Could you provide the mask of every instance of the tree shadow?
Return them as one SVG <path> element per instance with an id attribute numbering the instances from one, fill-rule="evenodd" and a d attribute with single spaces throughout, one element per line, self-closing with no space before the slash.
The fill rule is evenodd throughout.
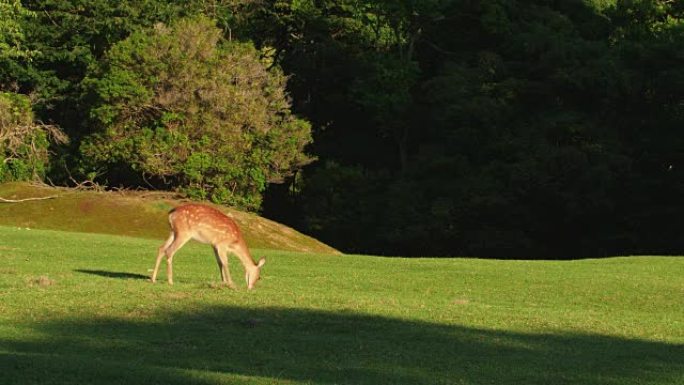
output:
<path id="1" fill-rule="evenodd" d="M 41 373 L 49 373 L 51 383 L 60 384 L 92 381 L 103 384 L 127 383 L 212 384 L 226 381 L 222 374 L 232 374 L 241 383 L 277 383 L 285 380 L 315 384 L 592 384 L 600 385 L 635 384 L 673 384 L 684 379 L 684 345 L 679 345 L 595 335 L 569 334 L 531 334 L 486 330 L 356 314 L 335 313 L 298 309 L 219 306 L 195 312 L 178 312 L 149 320 L 93 319 L 72 319 L 36 325 L 44 339 L 19 341 L 0 340 L 0 362 L 0 383 L 36 383 Z"/>
<path id="2" fill-rule="evenodd" d="M 147 280 L 151 277 L 145 275 L 133 273 L 123 272 L 116 272 L 101 270 L 80 269 L 76 269 L 73 271 L 80 273 L 95 275 L 108 278 L 123 279 L 136 279 Z"/>

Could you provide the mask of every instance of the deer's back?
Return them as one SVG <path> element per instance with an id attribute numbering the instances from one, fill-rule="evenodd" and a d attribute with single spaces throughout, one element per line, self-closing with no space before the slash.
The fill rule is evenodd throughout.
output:
<path id="1" fill-rule="evenodd" d="M 169 222 L 174 232 L 189 232 L 193 238 L 201 242 L 214 244 L 226 242 L 229 243 L 235 243 L 241 239 L 240 231 L 235 222 L 220 211 L 209 206 L 198 204 L 185 204 L 172 209 L 169 213 Z"/>

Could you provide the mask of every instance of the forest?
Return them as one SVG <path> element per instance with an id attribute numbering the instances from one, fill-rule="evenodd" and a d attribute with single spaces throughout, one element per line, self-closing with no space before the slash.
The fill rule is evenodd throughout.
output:
<path id="1" fill-rule="evenodd" d="M 684 15 L 683 0 L 0 0 L 0 181 L 37 181 L 57 185 L 173 191 L 189 198 L 240 207 L 290 225 L 345 252 L 382 255 L 546 259 L 564 259 L 636 254 L 680 254 L 684 248 Z"/>

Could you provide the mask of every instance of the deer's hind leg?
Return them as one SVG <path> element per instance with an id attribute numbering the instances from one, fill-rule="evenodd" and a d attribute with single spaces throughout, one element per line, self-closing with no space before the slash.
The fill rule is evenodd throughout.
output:
<path id="1" fill-rule="evenodd" d="M 151 280 L 154 284 L 156 281 L 156 279 L 162 258 L 166 253 L 166 251 L 173 242 L 175 238 L 174 232 L 171 232 L 169 237 L 163 245 L 159 247 L 155 265 Z"/>

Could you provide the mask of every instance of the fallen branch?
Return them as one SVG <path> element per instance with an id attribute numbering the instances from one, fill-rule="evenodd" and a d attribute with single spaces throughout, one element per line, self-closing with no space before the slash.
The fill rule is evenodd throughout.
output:
<path id="1" fill-rule="evenodd" d="M 18 203 L 28 201 L 43 200 L 52 199 L 58 197 L 55 195 L 52 196 L 40 197 L 27 198 L 14 200 L 15 199 L 8 199 L 0 197 L 0 202 L 7 203 Z"/>

